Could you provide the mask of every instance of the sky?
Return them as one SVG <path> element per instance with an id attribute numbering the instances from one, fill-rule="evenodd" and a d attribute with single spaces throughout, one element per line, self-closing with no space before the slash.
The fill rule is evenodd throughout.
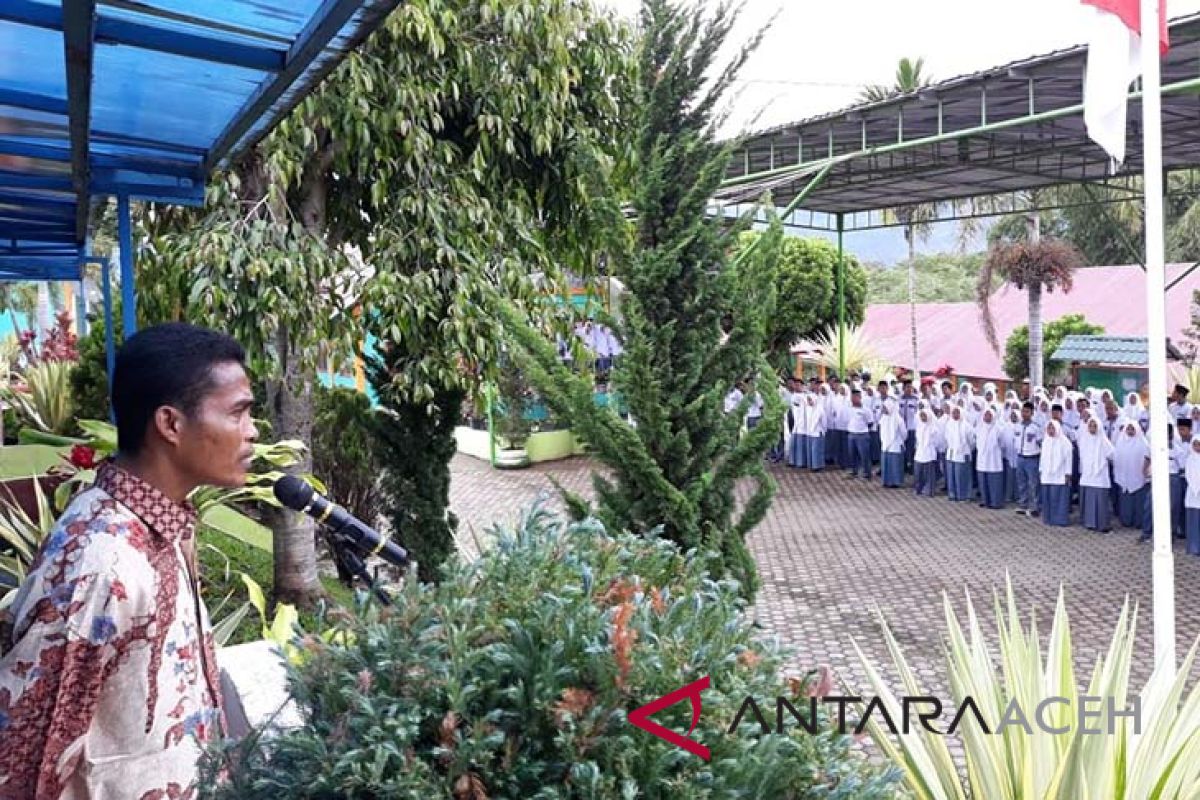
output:
<path id="1" fill-rule="evenodd" d="M 728 133 L 783 124 L 852 105 L 863 85 L 891 82 L 900 57 L 924 58 L 926 71 L 937 81 L 1086 42 L 1087 10 L 1076 0 L 746 0 L 733 39 L 741 41 L 778 14 L 758 50 L 744 68 L 737 91 Z M 1200 12 L 1200 0 L 1167 0 L 1169 17 Z M 620 13 L 635 18 L 641 0 L 597 0 Z M 715 7 L 718 0 L 702 0 L 706 6 Z"/>
<path id="2" fill-rule="evenodd" d="M 924 70 L 935 82 L 1086 42 L 1089 11 L 1077 0 L 746 0 L 732 41 L 743 41 L 777 15 L 760 46 L 745 66 L 731 103 L 731 116 L 723 134 L 730 135 L 796 121 L 853 105 L 862 87 L 874 83 L 891 84 L 900 58 L 924 58 Z M 848 248 L 866 260 L 890 264 L 905 258 L 906 250 L 900 230 L 867 231 L 847 238 Z M 940 223 L 923 249 L 931 252 L 954 249 L 959 241 L 955 223 Z M 1166 0 L 1170 18 L 1200 12 L 1200 0 Z M 596 0 L 621 14 L 636 18 L 641 0 Z M 709 8 L 717 6 L 719 0 L 700 0 Z"/>

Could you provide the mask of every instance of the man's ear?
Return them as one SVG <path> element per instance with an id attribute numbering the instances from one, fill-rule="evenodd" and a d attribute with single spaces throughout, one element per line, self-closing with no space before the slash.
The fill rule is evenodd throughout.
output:
<path id="1" fill-rule="evenodd" d="M 183 413 L 175 407 L 163 405 L 156 409 L 153 419 L 153 423 L 158 436 L 173 446 L 178 446 L 182 439 L 185 420 Z"/>

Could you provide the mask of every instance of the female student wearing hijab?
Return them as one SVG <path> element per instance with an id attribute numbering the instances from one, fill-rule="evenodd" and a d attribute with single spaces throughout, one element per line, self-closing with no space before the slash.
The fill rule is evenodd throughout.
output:
<path id="1" fill-rule="evenodd" d="M 988 406 L 983 412 L 979 423 L 975 430 L 976 448 L 976 459 L 975 463 L 980 494 L 981 506 L 993 509 L 1001 509 L 1005 506 L 1004 481 L 1003 437 L 1001 427 L 996 420 L 997 413 L 994 407 Z"/>
<path id="2" fill-rule="evenodd" d="M 811 471 L 821 471 L 825 464 L 825 452 L 826 422 L 824 409 L 822 405 L 814 395 L 809 394 L 806 399 L 806 403 L 804 419 L 804 442 L 808 449 L 808 465 Z"/>
<path id="3" fill-rule="evenodd" d="M 1143 522 L 1144 500 L 1143 494 L 1146 490 L 1146 468 L 1150 458 L 1150 449 L 1144 434 L 1136 420 L 1123 417 L 1118 426 L 1119 432 L 1114 443 L 1113 477 L 1118 493 L 1118 516 L 1124 527 L 1141 528 Z"/>
<path id="4" fill-rule="evenodd" d="M 950 418 L 948 411 L 952 406 L 952 402 L 944 401 L 942 405 L 934 408 L 934 422 L 936 434 L 935 436 L 937 453 L 937 478 L 938 482 L 935 486 L 935 493 L 944 490 L 948 492 L 949 478 L 946 457 L 947 445 L 945 435 L 946 425 Z"/>
<path id="5" fill-rule="evenodd" d="M 945 426 L 945 439 L 947 444 L 946 461 L 948 490 L 949 498 L 953 501 L 962 501 L 970 499 L 973 487 L 972 472 L 972 453 L 974 442 L 973 430 L 964 419 L 963 410 L 959 404 L 950 405 L 950 414 Z"/>
<path id="6" fill-rule="evenodd" d="M 852 463 L 853 455 L 850 449 L 848 431 L 850 400 L 850 387 L 842 383 L 832 401 L 828 420 L 830 443 L 833 446 L 837 465 L 843 469 L 850 469 Z"/>
<path id="7" fill-rule="evenodd" d="M 932 497 L 937 489 L 938 475 L 938 441 L 940 437 L 939 424 L 931 409 L 931 403 L 922 400 L 917 412 L 914 463 L 914 490 L 917 495 Z"/>
<path id="8" fill-rule="evenodd" d="M 786 418 L 786 428 L 785 439 L 787 454 L 787 463 L 794 468 L 803 468 L 808 466 L 808 450 L 804 434 L 806 423 L 806 417 L 809 407 L 804 398 L 812 396 L 806 393 L 796 392 L 791 395 L 789 407 Z"/>
<path id="9" fill-rule="evenodd" d="M 880 408 L 879 430 L 881 451 L 881 476 L 883 488 L 898 488 L 903 485 L 904 475 L 904 449 L 907 437 L 907 430 L 895 398 L 888 397 L 882 401 Z"/>
<path id="10" fill-rule="evenodd" d="M 1006 401 L 1005 419 L 1001 427 L 1002 441 L 1002 449 L 1005 465 L 1004 493 L 1005 503 L 1016 502 L 1018 498 L 1017 485 L 1017 448 L 1020 435 L 1020 416 L 1019 403 L 1009 406 L 1010 402 Z"/>
<path id="11" fill-rule="evenodd" d="M 1114 453 L 1114 448 L 1097 419 L 1090 416 L 1079 430 L 1078 443 L 1080 466 L 1080 494 L 1081 520 L 1084 527 L 1102 533 L 1111 533 L 1110 466 Z"/>
<path id="12" fill-rule="evenodd" d="M 1039 467 L 1042 503 L 1043 523 L 1050 526 L 1065 526 L 1069 525 L 1070 501 L 1069 478 L 1072 466 L 1072 444 L 1063 431 L 1061 423 L 1052 419 L 1046 426 Z"/>
<path id="13" fill-rule="evenodd" d="M 1185 509 L 1186 551 L 1192 555 L 1200 556 L 1200 438 L 1193 438 L 1191 444 L 1185 469 L 1187 486 L 1184 502 Z"/>

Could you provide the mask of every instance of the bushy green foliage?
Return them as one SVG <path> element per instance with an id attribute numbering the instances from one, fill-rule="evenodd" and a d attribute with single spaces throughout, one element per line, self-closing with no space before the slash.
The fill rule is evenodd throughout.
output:
<path id="1" fill-rule="evenodd" d="M 1044 374 L 1047 380 L 1062 376 L 1068 365 L 1051 358 L 1067 335 L 1101 335 L 1105 333 L 1105 327 L 1090 323 L 1080 314 L 1070 314 L 1046 324 L 1043 334 Z M 1019 381 L 1029 377 L 1029 338 L 1027 325 L 1021 325 L 1012 331 L 1005 344 L 1004 369 L 1010 380 Z"/>
<path id="2" fill-rule="evenodd" d="M 801 339 L 813 339 L 836 327 L 839 316 L 837 281 L 838 252 L 836 246 L 824 240 L 786 236 L 780 242 L 777 257 L 755 278 L 768 280 L 775 289 L 776 297 L 775 313 L 769 318 L 767 332 L 768 348 L 773 364 L 787 363 L 791 346 Z M 846 325 L 853 327 L 861 325 L 864 319 L 868 281 L 866 273 L 854 256 L 844 253 L 846 283 L 844 289 Z M 741 234 L 739 251 L 751 245 L 764 234 L 754 231 Z"/>
<path id="3" fill-rule="evenodd" d="M 375 416 L 368 397 L 352 389 L 319 387 L 316 392 L 312 447 L 313 459 L 313 472 L 326 486 L 329 496 L 367 524 L 374 525 L 381 512 L 383 497 L 379 479 L 380 463 L 375 445 Z"/>
<path id="4" fill-rule="evenodd" d="M 106 357 L 106 339 L 104 318 L 101 314 L 91 317 L 87 334 L 80 338 L 78 345 L 79 358 L 71 372 L 70 381 L 77 417 L 85 419 L 105 420 L 110 418 L 110 405 Z M 119 347 L 123 339 L 123 327 L 119 309 L 114 309 L 114 326 L 115 346 Z"/>
<path id="5" fill-rule="evenodd" d="M 377 394 L 381 411 L 375 415 L 373 444 L 376 462 L 381 467 L 385 509 L 393 535 L 417 563 L 421 580 L 435 580 L 441 565 L 453 551 L 457 517 L 449 511 L 450 462 L 456 451 L 455 430 L 466 394 L 459 388 L 437 388 L 428 404 L 415 402 L 392 379 L 404 350 L 387 348 L 382 359 L 370 359 L 367 364 L 367 376 Z"/>
<path id="6" fill-rule="evenodd" d="M 974 302 L 976 295 L 976 282 L 985 255 L 981 252 L 964 254 L 942 253 L 917 255 L 915 259 L 916 271 L 916 285 L 915 298 L 917 303 L 952 302 Z M 907 260 L 893 266 L 871 265 L 867 267 L 867 304 L 908 303 L 908 279 Z"/>
<path id="7" fill-rule="evenodd" d="M 633 254 L 613 260 L 610 273 L 624 283 L 619 319 L 607 320 L 625 350 L 611 372 L 611 384 L 624 402 L 633 426 L 609 407 L 596 407 L 590 380 L 563 366 L 553 342 L 510 305 L 499 308 L 515 343 L 512 355 L 550 406 L 573 427 L 609 472 L 594 477 L 599 517 L 613 529 L 647 532 L 661 525 L 667 537 L 685 547 L 707 547 L 721 552 L 726 573 L 740 581 L 748 596 L 758 587 L 755 568 L 743 538 L 767 513 L 776 485 L 764 468 L 764 456 L 775 441 L 783 411 L 765 353 L 775 294 L 770 280 L 758 280 L 774 262 L 782 229 L 777 223 L 736 266 L 732 252 L 750 220 L 720 221 L 709 218 L 708 201 L 724 177 L 731 146 L 716 141 L 713 129 L 721 98 L 760 39 L 756 36 L 740 47 L 723 71 L 713 67 L 737 15 L 725 4 L 706 17 L 688 4 L 648 0 L 643 7 L 633 206 L 636 217 Z M 756 376 L 766 407 L 763 424 L 742 437 L 741 424 L 746 408 L 725 415 L 722 400 L 737 380 Z M 735 488 L 749 491 L 744 504 L 735 502 Z"/>
<path id="8" fill-rule="evenodd" d="M 345 624 L 351 633 L 344 648 L 307 638 L 305 662 L 292 673 L 292 688 L 307 725 L 264 741 L 250 741 L 231 763 L 228 783 L 201 781 L 202 795 L 223 800 L 335 798 L 438 798 L 518 800 L 649 798 L 700 800 L 726 798 L 875 800 L 893 796 L 895 772 L 881 773 L 847 750 L 847 740 L 828 733 L 809 735 L 792 726 L 783 734 L 763 735 L 756 724 L 741 724 L 734 735 L 726 732 L 745 697 L 803 696 L 807 684 L 780 680 L 781 655 L 756 641 L 736 586 L 710 578 L 711 555 L 684 553 L 664 539 L 607 534 L 596 521 L 568 524 L 535 508 L 476 563 L 450 565 L 438 587 L 409 585 L 391 610 L 365 613 Z M 628 712 L 703 676 L 711 679 L 693 738 L 712 750 L 708 763 L 631 725 Z M 692 716 L 686 701 L 656 714 L 655 722 L 686 732 Z M 210 775 L 226 764 L 217 753 L 204 766 Z"/>

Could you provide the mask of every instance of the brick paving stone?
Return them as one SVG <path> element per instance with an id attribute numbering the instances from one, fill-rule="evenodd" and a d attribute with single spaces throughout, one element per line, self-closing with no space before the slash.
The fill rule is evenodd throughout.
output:
<path id="1" fill-rule="evenodd" d="M 987 510 L 972 502 L 952 503 L 944 497 L 918 498 L 907 489 L 889 489 L 835 472 L 812 473 L 774 465 L 779 491 L 769 514 L 747 539 L 763 580 L 754 610 L 757 621 L 790 652 L 786 669 L 796 675 L 827 663 L 853 692 L 871 694 L 853 647 L 855 641 L 899 692 L 876 619 L 876 608 L 886 618 L 926 691 L 948 699 L 942 646 L 945 625 L 941 597 L 946 591 L 962 619 L 965 593 L 969 591 L 994 652 L 992 597 L 1010 575 L 1024 622 L 1034 606 L 1042 636 L 1048 633 L 1059 585 L 1066 588 L 1078 682 L 1086 682 L 1096 656 L 1105 650 L 1125 596 L 1140 606 L 1132 685 L 1140 688 L 1152 668 L 1151 587 L 1151 547 L 1137 542 L 1138 532 L 1125 529 L 1105 536 L 1076 527 L 1052 528 L 1008 510 Z M 589 496 L 593 462 L 580 457 L 519 471 L 497 472 L 484 462 L 460 454 L 452 464 L 451 506 L 466 528 L 483 532 L 494 521 L 513 522 L 520 510 L 541 494 L 555 507 L 561 507 L 552 481 Z M 1186 555 L 1177 541 L 1175 567 L 1179 657 L 1200 635 L 1200 618 L 1190 605 L 1200 594 L 1200 559 Z"/>

